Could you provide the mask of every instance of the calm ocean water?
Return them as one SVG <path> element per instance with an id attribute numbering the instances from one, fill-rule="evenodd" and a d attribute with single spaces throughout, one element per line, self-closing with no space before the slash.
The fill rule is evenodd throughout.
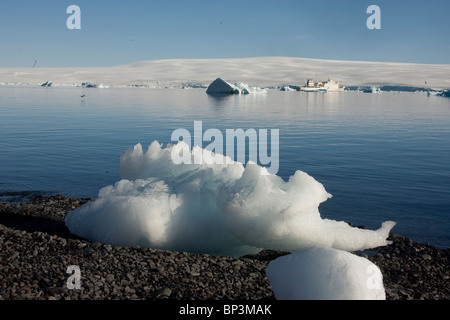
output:
<path id="1" fill-rule="evenodd" d="M 7 196 L 22 192 L 50 194 L 58 193 L 73 197 L 96 197 L 100 188 L 114 183 L 120 179 L 118 172 L 120 156 L 127 149 L 140 142 L 145 147 L 155 140 L 165 144 L 170 143 L 172 132 L 178 128 L 186 128 L 193 134 L 194 121 L 203 121 L 203 129 L 216 128 L 225 133 L 225 129 L 280 129 L 280 166 L 278 174 L 286 180 L 297 170 L 305 171 L 323 184 L 333 197 L 321 205 L 320 210 L 323 218 L 346 221 L 373 229 L 379 227 L 382 221 L 393 220 L 397 222 L 393 232 L 442 247 L 450 247 L 450 98 L 428 97 L 423 93 L 392 93 L 371 94 L 356 92 L 330 93 L 277 92 L 271 90 L 267 95 L 225 96 L 220 97 L 207 95 L 204 89 L 177 90 L 137 89 L 109 89 L 0 87 L 0 195 Z"/>

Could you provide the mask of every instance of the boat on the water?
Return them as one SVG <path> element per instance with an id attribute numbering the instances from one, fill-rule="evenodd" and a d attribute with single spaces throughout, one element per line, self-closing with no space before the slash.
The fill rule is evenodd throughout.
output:
<path id="1" fill-rule="evenodd" d="M 345 88 L 345 87 L 340 85 L 339 82 L 332 80 L 328 79 L 327 81 L 323 82 L 316 82 L 315 83 L 313 79 L 308 79 L 305 86 L 300 87 L 300 91 L 311 92 L 343 92 Z"/>

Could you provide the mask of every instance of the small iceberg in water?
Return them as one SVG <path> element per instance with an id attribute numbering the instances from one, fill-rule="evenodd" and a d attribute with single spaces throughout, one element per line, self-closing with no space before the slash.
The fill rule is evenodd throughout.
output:
<path id="1" fill-rule="evenodd" d="M 284 91 L 288 92 L 299 91 L 299 87 L 298 89 L 291 86 L 284 86 L 278 91 Z"/>
<path id="2" fill-rule="evenodd" d="M 87 82 L 83 82 L 81 86 L 84 88 L 97 88 L 97 86 L 98 85 L 94 84 Z"/>
<path id="3" fill-rule="evenodd" d="M 238 94 L 240 93 L 239 89 L 234 86 L 226 81 L 221 79 L 222 78 L 218 78 L 212 82 L 209 86 L 206 91 L 206 93 L 210 93 L 214 94 L 218 93 L 225 94 Z"/>
<path id="4" fill-rule="evenodd" d="M 207 88 L 206 93 L 211 94 L 239 94 L 262 93 L 267 93 L 267 90 L 257 87 L 253 87 L 248 85 L 241 82 L 236 82 L 235 84 L 231 84 L 228 82 L 220 78 L 215 79 Z"/>
<path id="5" fill-rule="evenodd" d="M 241 94 L 267 93 L 267 90 L 257 87 L 250 86 L 241 82 L 238 82 L 234 84 L 236 88 L 237 87 L 240 90 Z"/>
<path id="6" fill-rule="evenodd" d="M 41 84 L 41 87 L 51 87 L 52 86 L 52 82 L 48 81 L 44 82 L 46 83 Z"/>
<path id="7" fill-rule="evenodd" d="M 439 91 L 433 90 L 429 90 L 427 93 L 428 96 L 435 96 L 450 97 L 450 92 L 447 90 Z"/>
<path id="8" fill-rule="evenodd" d="M 380 87 L 372 86 L 373 87 L 365 88 L 362 90 L 364 93 L 380 93 L 381 91 Z"/>

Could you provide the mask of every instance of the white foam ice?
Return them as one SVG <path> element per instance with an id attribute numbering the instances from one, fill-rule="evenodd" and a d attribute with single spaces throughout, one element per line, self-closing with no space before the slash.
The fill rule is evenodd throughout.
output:
<path id="1" fill-rule="evenodd" d="M 293 252 L 314 246 L 328 247 L 348 251 L 361 250 L 386 245 L 389 232 L 396 223 L 384 222 L 379 230 L 365 230 L 352 227 L 344 222 L 320 218 L 319 205 L 331 197 L 322 184 L 304 172 L 298 170 L 286 181 L 276 175 L 268 174 L 267 169 L 254 163 L 249 163 L 245 166 L 229 158 L 198 147 L 192 149 L 191 158 L 197 152 L 203 152 L 202 164 L 175 164 L 171 159 L 171 152 L 177 148 L 186 149 L 187 145 L 181 141 L 176 145 L 169 145 L 165 148 L 155 140 L 145 153 L 140 143 L 126 151 L 121 157 L 120 166 L 121 181 L 101 189 L 97 199 L 69 213 L 64 221 L 72 233 L 90 240 L 122 246 L 140 246 L 179 251 L 237 256 L 248 253 L 255 253 L 261 248 L 283 250 Z M 217 157 L 224 157 L 224 161 L 212 161 Z"/>

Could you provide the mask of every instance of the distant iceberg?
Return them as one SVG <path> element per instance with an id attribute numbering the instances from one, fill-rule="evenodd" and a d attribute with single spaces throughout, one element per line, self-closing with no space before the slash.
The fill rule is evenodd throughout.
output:
<path id="1" fill-rule="evenodd" d="M 428 96 L 435 96 L 450 97 L 450 91 L 446 90 L 440 91 L 430 90 L 427 92 Z"/>
<path id="2" fill-rule="evenodd" d="M 44 82 L 46 83 L 41 84 L 41 87 L 51 87 L 52 86 L 52 82 L 48 81 Z"/>
<path id="3" fill-rule="evenodd" d="M 295 91 L 299 91 L 299 89 L 297 90 L 298 89 L 291 87 L 293 86 L 284 86 L 279 90 L 281 91 L 285 91 L 290 92 Z"/>
<path id="4" fill-rule="evenodd" d="M 209 86 L 206 91 L 206 93 L 210 93 L 215 94 L 215 93 L 228 94 L 239 94 L 240 90 L 233 85 L 224 80 L 220 78 L 218 78 L 212 82 Z"/>
<path id="5" fill-rule="evenodd" d="M 96 88 L 97 86 L 98 85 L 87 82 L 83 82 L 81 86 L 84 88 Z"/>
<path id="6" fill-rule="evenodd" d="M 241 82 L 238 82 L 233 85 L 239 89 L 241 94 L 260 93 L 267 93 L 267 90 L 257 87 L 253 87 L 248 85 Z"/>
<path id="7" fill-rule="evenodd" d="M 253 87 L 248 85 L 241 82 L 237 82 L 233 85 L 220 78 L 218 78 L 212 82 L 207 89 L 205 93 L 212 94 L 239 94 L 262 93 L 267 93 L 267 91 L 258 87 Z"/>

